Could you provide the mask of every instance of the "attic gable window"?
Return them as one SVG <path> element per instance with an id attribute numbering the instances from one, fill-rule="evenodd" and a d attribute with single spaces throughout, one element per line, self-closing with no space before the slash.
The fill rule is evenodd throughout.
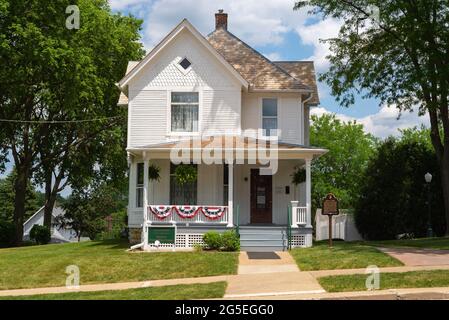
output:
<path id="1" fill-rule="evenodd" d="M 186 58 L 183 58 L 179 64 L 184 70 L 186 70 L 191 66 L 191 62 Z"/>

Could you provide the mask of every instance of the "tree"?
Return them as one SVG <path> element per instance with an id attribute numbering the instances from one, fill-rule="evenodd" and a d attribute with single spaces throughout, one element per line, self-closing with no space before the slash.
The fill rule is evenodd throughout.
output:
<path id="1" fill-rule="evenodd" d="M 310 131 L 310 136 L 311 144 L 325 148 L 329 150 L 327 154 L 314 161 L 312 165 L 312 171 L 314 182 L 312 186 L 312 204 L 314 208 L 320 208 L 322 204 L 322 199 L 330 192 L 334 193 L 340 201 L 340 208 L 352 209 L 359 192 L 361 172 L 365 170 L 369 159 L 373 152 L 376 141 L 373 136 L 364 132 L 363 125 L 351 121 L 344 122 L 336 118 L 335 114 L 325 114 L 321 116 L 311 115 L 312 123 Z"/>
<path id="2" fill-rule="evenodd" d="M 417 237 L 421 237 L 426 235 L 428 219 L 427 208 L 427 187 L 423 177 L 426 172 L 432 172 L 433 180 L 431 187 L 432 198 L 431 203 L 431 221 L 433 229 L 437 235 L 443 235 L 446 229 L 442 191 L 439 185 L 441 176 L 438 172 L 438 165 L 435 153 L 431 147 L 430 139 L 426 136 L 427 130 L 410 129 L 403 132 L 401 139 L 390 138 L 381 143 L 375 155 L 370 161 L 366 170 L 361 175 L 361 186 L 360 193 L 355 206 L 355 218 L 358 229 L 364 237 L 370 240 L 383 240 L 394 239 L 400 234 L 408 234 Z"/>
<path id="3" fill-rule="evenodd" d="M 338 38 L 326 40 L 330 45 L 331 54 L 329 58 L 331 65 L 330 70 L 319 78 L 331 86 L 333 93 L 343 106 L 353 105 L 355 93 L 365 93 L 365 96 L 379 98 L 382 103 L 395 107 L 404 112 L 417 107 L 421 115 L 428 114 L 431 125 L 431 141 L 435 150 L 441 175 L 447 229 L 445 234 L 449 235 L 449 54 L 449 4 L 447 0 L 309 0 L 296 3 L 295 8 L 299 9 L 309 5 L 313 7 L 310 13 L 319 14 L 323 17 L 332 17 L 340 19 L 343 23 Z"/>
<path id="4" fill-rule="evenodd" d="M 55 222 L 62 227 L 71 228 L 75 231 L 79 240 L 84 234 L 93 240 L 100 233 L 105 230 L 105 218 L 112 213 L 123 209 L 126 198 L 121 191 L 114 188 L 109 185 L 102 183 L 101 185 L 92 187 L 86 190 L 79 191 L 75 190 L 64 205 L 65 215 L 58 216 Z"/>
<path id="5" fill-rule="evenodd" d="M 5 179 L 0 179 L 0 221 L 12 222 L 14 213 L 14 200 L 15 196 L 14 192 L 14 182 L 17 174 L 15 170 L 12 170 Z M 29 181 L 28 183 L 25 196 L 25 210 L 24 219 L 27 219 L 39 209 L 43 204 L 42 200 L 32 184 Z"/>
<path id="6" fill-rule="evenodd" d="M 39 182 L 45 185 L 46 202 L 45 215 L 46 225 L 51 222 L 51 214 L 57 194 L 66 186 L 74 183 L 87 185 L 92 174 L 105 175 L 116 172 L 114 165 L 121 165 L 118 171 L 124 174 L 125 162 L 107 158 L 122 152 L 119 159 L 126 159 L 123 153 L 126 119 L 126 111 L 116 106 L 119 92 L 114 83 L 124 74 L 128 61 L 142 57 L 141 44 L 137 43 L 141 21 L 133 18 L 111 13 L 106 0 L 58 0 L 54 1 L 34 0 L 18 0 L 12 1 L 0 0 L 0 107 L 0 119 L 4 119 L 0 136 L 0 153 L 11 152 L 17 172 L 15 181 L 14 220 L 16 228 L 16 244 L 20 244 L 22 240 L 26 182 L 34 175 Z M 70 5 L 78 5 L 81 16 L 81 26 L 79 30 L 66 28 L 66 8 Z M 103 173 L 95 172 L 108 167 Z"/>

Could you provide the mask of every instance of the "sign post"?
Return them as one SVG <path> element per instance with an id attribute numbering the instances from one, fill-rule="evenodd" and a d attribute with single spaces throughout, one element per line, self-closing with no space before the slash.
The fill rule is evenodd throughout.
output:
<path id="1" fill-rule="evenodd" d="M 329 247 L 332 247 L 332 237 L 333 239 L 332 230 L 332 216 L 340 215 L 339 214 L 339 202 L 335 195 L 331 193 L 330 193 L 324 198 L 322 206 L 322 215 L 324 215 L 328 216 L 329 220 Z"/>

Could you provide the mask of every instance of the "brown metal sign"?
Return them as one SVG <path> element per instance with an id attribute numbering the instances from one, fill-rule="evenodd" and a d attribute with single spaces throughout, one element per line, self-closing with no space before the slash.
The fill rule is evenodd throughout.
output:
<path id="1" fill-rule="evenodd" d="M 329 219 L 328 225 L 329 229 L 329 247 L 332 247 L 332 241 L 333 237 L 332 230 L 332 216 L 340 215 L 339 214 L 339 209 L 338 200 L 333 193 L 329 193 L 325 198 L 323 201 L 322 208 L 322 213 L 323 215 L 327 215 Z"/>
<path id="2" fill-rule="evenodd" d="M 339 209 L 338 200 L 335 196 L 334 194 L 330 193 L 324 198 L 322 206 L 322 214 L 328 216 L 339 215 Z"/>

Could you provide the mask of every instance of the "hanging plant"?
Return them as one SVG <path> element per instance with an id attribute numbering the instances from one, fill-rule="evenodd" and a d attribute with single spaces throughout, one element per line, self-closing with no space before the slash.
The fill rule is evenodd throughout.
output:
<path id="1" fill-rule="evenodd" d="M 160 179 L 160 168 L 153 164 L 150 164 L 148 168 L 148 177 L 150 181 L 159 181 Z"/>
<path id="2" fill-rule="evenodd" d="M 188 183 L 192 183 L 196 181 L 197 179 L 197 171 L 195 166 L 191 165 L 188 165 L 182 164 L 178 166 L 177 166 L 175 170 L 175 177 L 178 184 L 183 185 L 184 185 Z"/>
<path id="3" fill-rule="evenodd" d="M 290 176 L 292 176 L 292 183 L 296 186 L 306 181 L 306 173 L 305 169 L 297 167 L 296 166 L 294 173 Z"/>

